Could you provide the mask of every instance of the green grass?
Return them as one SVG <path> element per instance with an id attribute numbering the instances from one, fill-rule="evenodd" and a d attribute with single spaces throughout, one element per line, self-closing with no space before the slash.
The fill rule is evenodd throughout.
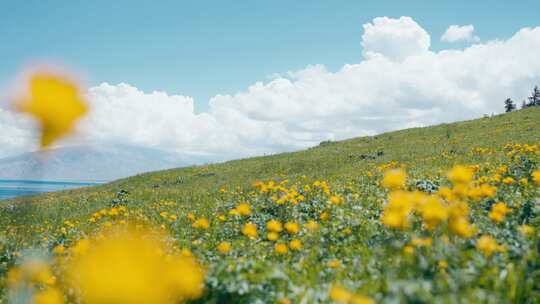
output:
<path id="1" fill-rule="evenodd" d="M 40 219 L 67 218 L 88 213 L 108 206 L 118 190 L 128 190 L 130 199 L 140 202 L 147 202 L 172 199 L 182 204 L 195 207 L 213 204 L 214 197 L 220 188 L 250 187 L 255 180 L 272 179 L 284 173 L 290 179 L 297 179 L 304 175 L 309 177 L 329 180 L 352 177 L 366 170 L 371 170 L 378 164 L 394 161 L 408 165 L 409 169 L 434 174 L 456 163 L 474 163 L 476 159 L 470 157 L 469 152 L 472 147 L 483 147 L 499 149 L 506 143 L 534 143 L 540 139 L 540 108 L 532 108 L 507 114 L 468 121 L 422 128 L 409 129 L 373 136 L 328 143 L 311 148 L 304 151 L 238 160 L 203 166 L 195 166 L 143 174 L 123 179 L 101 186 L 43 194 L 32 197 L 25 197 L 5 201 L 4 204 L 35 204 L 39 210 L 39 214 L 32 214 Z M 1 222 L 3 226 L 8 221 L 14 221 L 24 225 L 25 217 L 2 216 Z M 385 154 L 375 159 L 361 159 L 361 155 L 375 155 L 379 150 Z M 451 157 L 443 157 L 446 152 Z"/>
<path id="2" fill-rule="evenodd" d="M 487 175 L 500 165 L 519 166 L 508 158 L 502 146 L 509 143 L 536 144 L 540 141 L 540 108 L 531 108 L 511 113 L 462 122 L 405 130 L 335 142 L 327 142 L 304 151 L 147 173 L 119 180 L 105 185 L 18 198 L 0 202 L 0 246 L 1 259 L 0 274 L 4 275 L 17 259 L 17 253 L 26 248 L 50 248 L 59 243 L 68 244 L 94 231 L 96 225 L 87 222 L 90 215 L 104 208 L 109 209 L 121 189 L 128 192 L 123 201 L 129 209 L 140 210 L 150 222 L 166 225 L 181 246 L 190 248 L 209 268 L 207 292 L 202 301 L 210 302 L 232 300 L 249 303 L 254 301 L 273 302 L 280 298 L 291 298 L 294 304 L 302 299 L 308 302 L 324 301 L 330 283 L 337 282 L 354 291 L 368 295 L 381 302 L 431 302 L 436 300 L 449 303 L 458 301 L 534 303 L 540 300 L 538 284 L 527 280 L 538 275 L 538 260 L 525 259 L 526 247 L 535 245 L 515 236 L 519 218 L 512 219 L 512 227 L 500 228 L 484 220 L 492 202 L 485 202 L 472 212 L 482 218 L 477 225 L 501 241 L 505 240 L 504 233 L 509 232 L 521 248 L 508 250 L 515 255 L 482 260 L 474 249 L 474 242 L 455 240 L 452 246 L 434 245 L 431 252 L 420 252 L 413 262 L 402 256 L 401 249 L 415 235 L 426 235 L 419 230 L 396 232 L 381 226 L 378 219 L 387 193 L 377 185 L 381 177 L 378 166 L 394 162 L 404 166 L 409 176 L 409 188 L 418 180 L 426 180 L 439 185 L 447 184 L 444 173 L 455 164 L 480 165 Z M 216 213 L 224 213 L 240 201 L 249 201 L 258 212 L 251 220 L 262 225 L 273 213 L 267 213 L 268 198 L 253 192 L 253 181 L 284 180 L 300 186 L 319 180 L 328 181 L 332 192 L 346 198 L 346 206 L 330 212 L 334 221 L 324 224 L 320 238 L 305 237 L 306 249 L 282 259 L 269 254 L 273 247 L 261 240 L 252 246 L 238 231 L 239 219 L 230 224 L 217 224 Z M 511 202 L 516 209 L 527 202 L 538 201 L 538 190 L 501 187 L 497 198 Z M 324 210 L 322 195 L 308 198 L 315 209 L 301 211 L 294 208 L 280 215 L 283 220 L 306 221 L 306 213 Z M 188 212 L 211 219 L 211 229 L 204 235 L 192 228 L 185 217 Z M 214 252 L 216 244 L 225 239 L 242 251 L 220 261 Z M 433 264 L 442 259 L 450 261 L 450 271 L 445 276 L 435 272 Z M 331 258 L 340 259 L 346 266 L 340 270 L 328 270 L 324 262 Z M 179 220 L 172 223 L 161 220 L 160 211 L 178 214 Z M 65 219 L 75 223 L 77 229 L 61 232 Z M 353 237 L 340 234 L 344 227 L 352 227 Z M 227 272 L 226 265 L 241 265 L 235 273 Z M 533 168 L 538 166 L 538 154 L 530 158 Z M 473 153 L 473 148 L 487 148 L 487 153 Z M 201 240 L 202 245 L 193 245 L 192 240 Z M 248 276 L 247 264 L 253 273 Z M 339 234 L 331 237 L 327 233 Z"/>

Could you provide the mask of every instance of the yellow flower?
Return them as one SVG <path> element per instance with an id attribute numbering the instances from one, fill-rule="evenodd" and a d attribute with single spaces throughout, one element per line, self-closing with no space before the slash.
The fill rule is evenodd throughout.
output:
<path id="1" fill-rule="evenodd" d="M 285 224 L 285 228 L 287 232 L 291 234 L 295 234 L 299 232 L 300 228 L 300 226 L 296 223 L 292 222 L 288 222 Z"/>
<path id="2" fill-rule="evenodd" d="M 407 245 L 403 247 L 403 252 L 408 255 L 412 255 L 414 252 L 414 247 L 410 245 Z"/>
<path id="3" fill-rule="evenodd" d="M 73 254 L 77 255 L 86 253 L 90 246 L 90 244 L 89 240 L 85 239 L 81 239 L 73 246 L 71 250 L 72 250 Z"/>
<path id="4" fill-rule="evenodd" d="M 414 238 L 411 240 L 411 244 L 417 247 L 431 247 L 432 243 L 432 238 L 428 237 L 426 238 Z"/>
<path id="5" fill-rule="evenodd" d="M 449 205 L 449 215 L 451 218 L 466 217 L 469 215 L 470 211 L 469 207 L 466 202 L 458 201 L 454 202 Z"/>
<path id="6" fill-rule="evenodd" d="M 199 218 L 201 219 L 197 219 L 194 223 L 193 221 L 192 227 L 195 228 L 201 229 L 205 230 L 208 229 L 210 224 L 209 224 L 208 220 L 204 218 Z"/>
<path id="7" fill-rule="evenodd" d="M 497 244 L 497 242 L 491 237 L 487 235 L 483 235 L 477 240 L 476 247 L 483 254 L 487 257 L 491 256 L 494 252 L 503 251 L 504 251 L 504 247 Z"/>
<path id="8" fill-rule="evenodd" d="M 518 228 L 521 233 L 526 236 L 532 235 L 534 232 L 534 227 L 533 227 L 529 225 L 523 224 L 525 225 L 522 225 Z"/>
<path id="9" fill-rule="evenodd" d="M 81 303 L 176 303 L 199 297 L 202 293 L 204 278 L 204 274 L 193 258 L 180 256 L 164 256 L 164 253 L 170 251 L 170 247 L 165 242 L 165 237 L 157 234 L 153 234 L 149 231 L 119 230 L 106 235 L 100 240 L 96 240 L 85 254 L 77 256 L 67 265 L 67 284 L 81 295 Z"/>
<path id="10" fill-rule="evenodd" d="M 245 203 L 241 203 L 236 206 L 237 213 L 243 216 L 247 216 L 251 215 L 251 207 L 249 204 Z"/>
<path id="11" fill-rule="evenodd" d="M 497 168 L 497 172 L 501 174 L 503 174 L 507 172 L 508 172 L 508 167 L 506 165 L 502 165 L 504 166 L 499 166 L 501 167 Z"/>
<path id="12" fill-rule="evenodd" d="M 242 229 L 242 234 L 243 234 L 248 237 L 254 239 L 252 238 L 256 238 L 258 235 L 257 229 L 256 225 L 250 222 L 244 225 Z"/>
<path id="13" fill-rule="evenodd" d="M 221 242 L 217 247 L 217 250 L 221 253 L 226 254 L 230 252 L 231 248 L 231 244 L 229 242 L 223 241 L 225 242 Z"/>
<path id="14" fill-rule="evenodd" d="M 111 216 L 115 216 L 119 214 L 119 212 L 117 208 L 111 208 L 109 211 L 109 215 Z"/>
<path id="15" fill-rule="evenodd" d="M 7 274 L 6 279 L 7 286 L 14 287 L 22 283 L 23 278 L 21 277 L 23 276 L 22 272 L 19 268 L 16 267 L 12 268 L 11 268 Z"/>
<path id="16" fill-rule="evenodd" d="M 275 252 L 279 254 L 286 254 L 288 251 L 288 246 L 282 243 L 279 243 L 275 245 Z"/>
<path id="17" fill-rule="evenodd" d="M 483 196 L 490 198 L 494 197 L 496 193 L 497 189 L 495 186 L 492 186 L 488 184 L 482 184 L 480 187 Z"/>
<path id="18" fill-rule="evenodd" d="M 508 185 L 512 184 L 516 183 L 515 182 L 514 178 L 510 177 L 505 177 L 502 181 L 503 183 Z"/>
<path id="19" fill-rule="evenodd" d="M 502 221 L 507 213 L 511 212 L 512 209 L 507 207 L 503 202 L 498 202 L 492 206 L 492 209 L 489 214 L 490 219 L 498 223 Z"/>
<path id="20" fill-rule="evenodd" d="M 275 240 L 279 239 L 279 234 L 275 232 L 270 232 L 268 233 L 267 234 L 267 239 L 271 241 L 277 241 Z"/>
<path id="21" fill-rule="evenodd" d="M 441 201 L 437 196 L 429 196 L 426 200 L 420 207 L 420 213 L 423 219 L 423 221 L 427 229 L 431 230 L 437 227 L 441 222 L 445 221 L 448 217 L 448 209 Z"/>
<path id="22" fill-rule="evenodd" d="M 187 248 L 183 248 L 180 253 L 181 256 L 186 257 L 193 257 L 193 256 L 192 252 L 188 249 Z"/>
<path id="23" fill-rule="evenodd" d="M 440 260 L 438 263 L 438 267 L 442 269 L 443 269 L 443 270 L 448 268 L 448 263 L 444 260 Z"/>
<path id="24" fill-rule="evenodd" d="M 336 302 L 341 303 L 348 303 L 352 297 L 352 293 L 349 292 L 349 291 L 342 287 L 337 285 L 333 285 L 329 291 L 329 295 L 330 299 Z"/>
<path id="25" fill-rule="evenodd" d="M 436 194 L 447 201 L 453 201 L 454 199 L 454 195 L 452 191 L 449 187 L 443 186 L 439 188 Z"/>
<path id="26" fill-rule="evenodd" d="M 54 288 L 50 288 L 40 291 L 33 295 L 32 302 L 32 303 L 37 304 L 60 304 L 64 303 L 63 295 L 62 294 L 58 289 Z"/>
<path id="27" fill-rule="evenodd" d="M 337 205 L 341 203 L 342 201 L 342 199 L 338 196 L 333 195 L 333 196 L 330 197 L 330 202 L 333 204 Z"/>
<path id="28" fill-rule="evenodd" d="M 33 283 L 38 284 L 52 285 L 56 282 L 56 278 L 52 273 L 50 265 L 43 260 L 38 258 L 33 258 L 25 260 L 19 267 L 11 268 L 7 276 L 6 281 L 9 286 L 17 288 L 23 284 L 25 285 Z"/>
<path id="29" fill-rule="evenodd" d="M 201 297 L 204 287 L 204 273 L 194 258 L 178 257 L 168 257 L 172 260 L 167 263 L 166 268 L 167 269 L 164 273 L 165 282 L 170 285 L 167 289 L 167 294 L 173 299 L 178 299 L 178 301 L 170 300 L 164 303 L 175 303 L 183 302 L 187 300 L 193 300 Z"/>
<path id="30" fill-rule="evenodd" d="M 329 213 L 326 211 L 322 211 L 324 212 L 321 212 L 320 216 L 320 220 L 323 221 L 328 220 L 329 218 Z"/>
<path id="31" fill-rule="evenodd" d="M 388 203 L 385 205 L 381 219 L 381 222 L 386 226 L 392 228 L 403 229 L 407 228 L 409 224 L 408 219 L 409 214 L 411 213 L 414 207 L 414 202 L 408 192 L 400 191 L 395 191 L 390 193 L 388 199 Z"/>
<path id="32" fill-rule="evenodd" d="M 482 190 L 480 187 L 472 186 L 473 187 L 469 187 L 467 191 L 467 197 L 469 197 L 472 201 L 476 201 L 480 200 L 483 196 Z"/>
<path id="33" fill-rule="evenodd" d="M 469 183 L 472 179 L 474 174 L 473 170 L 469 167 L 460 165 L 455 165 L 447 174 L 448 179 L 454 184 L 464 184 Z"/>
<path id="34" fill-rule="evenodd" d="M 327 262 L 327 266 L 334 269 L 337 268 L 339 268 L 341 265 L 341 261 L 337 259 L 333 259 Z"/>
<path id="35" fill-rule="evenodd" d="M 65 249 L 65 247 L 61 244 L 58 245 L 53 248 L 53 253 L 57 254 L 58 255 L 64 253 Z"/>
<path id="36" fill-rule="evenodd" d="M 290 241 L 289 245 L 292 250 L 298 250 L 302 249 L 303 246 L 300 240 L 296 239 Z"/>
<path id="37" fill-rule="evenodd" d="M 41 147 L 47 147 L 56 140 L 67 135 L 73 131 L 76 121 L 82 117 L 87 113 L 88 109 L 79 89 L 75 83 L 68 79 L 41 72 L 33 74 L 29 80 L 28 95 L 17 102 L 17 109 L 21 112 L 28 113 L 38 120 L 41 130 Z"/>
<path id="38" fill-rule="evenodd" d="M 468 238 L 472 237 L 475 232 L 475 228 L 469 222 L 465 217 L 458 217 L 456 218 L 452 218 L 449 222 L 449 228 L 451 232 L 459 236 L 464 238 Z"/>
<path id="39" fill-rule="evenodd" d="M 278 232 L 281 232 L 283 228 L 281 222 L 280 222 L 276 220 L 271 220 L 267 222 L 266 226 L 268 231 L 280 233 Z"/>
<path id="40" fill-rule="evenodd" d="M 319 224 L 315 221 L 313 220 L 309 220 L 305 225 L 304 223 L 304 227 L 309 230 L 312 231 L 314 231 L 318 229 L 319 228 Z"/>
<path id="41" fill-rule="evenodd" d="M 469 189 L 467 184 L 457 184 L 451 189 L 453 197 L 454 198 L 466 198 L 469 193 Z"/>
<path id="42" fill-rule="evenodd" d="M 385 172 L 382 182 L 382 186 L 388 189 L 394 190 L 401 189 L 405 187 L 406 179 L 407 177 L 405 171 L 404 171 L 400 169 L 393 169 Z"/>
<path id="43" fill-rule="evenodd" d="M 375 302 L 370 298 L 366 296 L 362 295 L 355 294 L 342 287 L 338 285 L 332 285 L 329 292 L 329 296 L 331 300 L 338 303 L 349 304 L 374 304 Z"/>
<path id="44" fill-rule="evenodd" d="M 375 301 L 372 299 L 368 297 L 363 295 L 359 295 L 355 294 L 351 299 L 349 302 L 351 304 L 375 304 Z"/>
<path id="45" fill-rule="evenodd" d="M 536 184 L 540 186 L 540 170 L 537 170 L 533 172 L 532 175 L 533 180 Z"/>

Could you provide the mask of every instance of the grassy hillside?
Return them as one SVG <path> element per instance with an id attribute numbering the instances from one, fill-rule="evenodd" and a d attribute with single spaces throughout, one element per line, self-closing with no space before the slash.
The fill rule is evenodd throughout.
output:
<path id="1" fill-rule="evenodd" d="M 70 250 L 82 239 L 93 239 L 105 229 L 132 223 L 156 227 L 171 236 L 174 250 L 194 255 L 206 270 L 205 290 L 198 301 L 214 303 L 243 302 L 317 303 L 333 300 L 344 303 L 370 299 L 381 303 L 402 302 L 439 302 L 536 303 L 540 301 L 540 249 L 538 225 L 540 221 L 540 195 L 532 174 L 540 165 L 540 108 L 531 108 L 512 113 L 463 122 L 406 130 L 336 142 L 328 142 L 304 151 L 232 161 L 220 164 L 190 167 L 138 175 L 101 186 L 14 199 L 0 203 L 0 275 L 6 278 L 9 268 L 22 263 L 28 248 L 41 252 L 59 278 L 64 274 L 55 259 L 72 257 Z M 379 185 L 386 171 L 399 168 L 407 173 L 406 186 L 400 190 Z M 447 172 L 456 164 L 464 165 L 474 173 L 474 181 L 448 181 Z M 277 241 L 266 234 L 274 231 L 266 225 L 269 220 L 292 223 L 291 228 L 277 232 Z M 492 215 L 497 202 L 503 202 L 507 210 L 500 220 Z M 390 206 L 393 198 L 408 206 L 396 213 Z M 483 185 L 495 189 L 493 193 L 473 193 Z M 423 207 L 433 199 L 440 203 L 435 211 Z M 461 211 L 459 217 L 453 207 L 463 203 L 469 211 Z M 7 286 L 13 284 L 4 279 L 2 297 L 8 297 Z M 67 289 L 61 279 L 50 288 Z M 244 229 L 249 222 L 257 232 L 257 236 Z M 385 222 L 381 219 L 389 214 L 402 216 Z M 431 220 L 427 214 L 432 211 L 440 215 Z M 73 302 L 74 295 L 64 298 Z"/>

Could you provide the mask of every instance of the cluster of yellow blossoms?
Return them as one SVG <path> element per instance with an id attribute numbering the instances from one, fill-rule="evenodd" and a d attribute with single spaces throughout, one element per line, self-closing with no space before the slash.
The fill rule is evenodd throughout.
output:
<path id="1" fill-rule="evenodd" d="M 334 285 L 330 287 L 329 295 L 330 299 L 338 303 L 345 304 L 374 304 L 375 302 L 374 300 L 366 296 L 353 293 L 346 289 L 338 285 Z"/>
<path id="2" fill-rule="evenodd" d="M 275 183 L 274 181 L 270 181 L 267 183 L 265 183 L 258 181 L 254 183 L 254 187 L 258 189 L 260 193 L 267 194 L 267 193 L 272 195 L 271 198 L 278 204 L 284 204 L 289 202 L 295 205 L 305 200 L 304 196 L 300 194 L 295 186 L 288 188 L 285 186 L 288 184 L 288 180 L 284 180 L 279 183 Z"/>
<path id="3" fill-rule="evenodd" d="M 83 239 L 76 243 L 71 250 L 56 251 L 56 258 L 63 280 L 59 285 L 49 263 L 42 260 L 33 260 L 25 261 L 18 267 L 11 269 L 9 276 L 9 283 L 12 291 L 19 292 L 28 289 L 34 292 L 34 304 L 61 304 L 66 300 L 62 294 L 61 289 L 71 290 L 69 300 L 85 303 L 179 303 L 198 298 L 202 295 L 204 284 L 204 272 L 194 258 L 175 253 L 174 247 L 169 244 L 165 236 L 156 232 L 124 227 L 124 229 L 116 229 L 100 233 L 96 239 L 91 240 Z"/>
<path id="4" fill-rule="evenodd" d="M 470 210 L 467 201 L 478 201 L 484 198 L 494 198 L 498 188 L 487 183 L 488 179 L 482 176 L 476 183 L 473 178 L 479 166 L 463 166 L 459 165 L 452 168 L 447 174 L 448 180 L 452 183 L 452 187 L 441 187 L 436 194 L 428 194 L 417 191 L 405 191 L 407 177 L 405 172 L 401 169 L 393 169 L 386 171 L 381 182 L 382 186 L 389 190 L 388 198 L 381 217 L 381 222 L 388 227 L 398 229 L 407 229 L 410 225 L 411 214 L 416 213 L 422 220 L 424 230 L 433 230 L 443 222 L 448 222 L 448 230 L 452 233 L 461 237 L 468 238 L 473 236 L 477 230 L 469 221 Z M 505 246 L 499 244 L 490 235 L 483 235 L 476 241 L 476 248 L 487 257 L 496 252 L 502 252 L 506 250 Z M 488 216 L 493 222 L 498 223 L 502 222 L 507 214 L 513 210 L 503 202 L 497 202 L 492 205 Z M 432 238 L 413 238 L 411 245 L 406 246 L 405 251 L 413 252 L 413 247 L 431 247 Z M 525 236 L 534 233 L 534 228 L 528 225 L 523 225 L 518 228 Z M 532 181 L 540 186 L 540 171 L 536 170 L 532 174 Z M 511 177 L 507 177 L 503 179 L 499 178 L 494 182 L 501 182 L 505 184 L 512 184 Z M 502 166 L 497 169 L 497 175 L 507 173 L 508 167 Z M 537 151 L 530 146 L 523 145 L 519 148 L 534 151 Z"/>
<path id="5" fill-rule="evenodd" d="M 492 237 L 487 235 L 482 235 L 477 241 L 476 246 L 478 250 L 488 257 L 492 255 L 495 252 L 504 252 L 506 249 L 506 247 L 502 245 L 497 244 L 497 243 Z"/>
<path id="6" fill-rule="evenodd" d="M 381 183 L 386 188 L 391 191 L 388 196 L 388 201 L 384 208 L 381 220 L 383 224 L 391 228 L 404 229 L 409 227 L 411 214 L 415 213 L 421 216 L 425 230 L 434 230 L 440 224 L 447 221 L 449 230 L 456 235 L 463 237 L 471 237 L 476 230 L 470 223 L 468 218 L 470 211 L 466 199 L 476 200 L 487 197 L 493 197 L 496 191 L 495 187 L 488 184 L 476 185 L 472 183 L 475 168 L 464 166 L 456 166 L 449 171 L 447 175 L 453 186 L 452 188 L 442 187 L 434 194 L 428 194 L 418 191 L 405 191 L 406 173 L 400 169 L 394 169 L 386 172 Z M 501 219 L 510 210 L 502 202 L 494 206 L 493 219 Z"/>

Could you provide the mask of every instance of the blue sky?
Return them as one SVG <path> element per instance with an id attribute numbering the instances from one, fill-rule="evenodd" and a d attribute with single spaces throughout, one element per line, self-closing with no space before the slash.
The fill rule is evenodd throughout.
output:
<path id="1" fill-rule="evenodd" d="M 362 25 L 379 16 L 410 16 L 432 36 L 432 50 L 453 47 L 439 41 L 440 36 L 450 24 L 474 24 L 476 34 L 484 41 L 496 38 L 508 38 L 521 28 L 539 25 L 538 13 L 540 5 L 537 1 L 250 1 L 21 1 L 1 2 L 0 11 L 0 85 L 9 82 L 21 67 L 36 61 L 62 63 L 81 72 L 93 86 L 105 81 L 114 84 L 125 82 L 145 91 L 163 90 L 171 94 L 194 96 L 197 111 L 206 111 L 209 98 L 219 93 L 231 94 L 245 89 L 256 81 L 267 81 L 270 74 L 302 69 L 310 64 L 323 64 L 333 71 L 348 63 L 358 63 L 361 59 L 360 38 L 363 32 Z"/>
<path id="2" fill-rule="evenodd" d="M 81 74 L 89 86 L 84 95 L 91 111 L 77 125 L 77 133 L 57 143 L 58 147 L 82 144 L 108 146 L 112 144 L 151 147 L 176 153 L 191 162 L 216 161 L 304 149 L 326 140 L 336 140 L 475 118 L 504 111 L 503 102 L 508 96 L 520 103 L 540 81 L 540 36 L 539 1 L 305 1 L 117 1 L 2 1 L 0 8 L 0 96 L 16 96 L 25 90 L 15 91 L 9 85 L 24 67 L 35 67 L 34 63 L 56 64 Z M 39 133 L 31 118 L 11 111 L 7 100 L 0 100 L 0 158 L 36 150 Z M 19 78 L 15 85 L 24 90 L 25 80 Z"/>

